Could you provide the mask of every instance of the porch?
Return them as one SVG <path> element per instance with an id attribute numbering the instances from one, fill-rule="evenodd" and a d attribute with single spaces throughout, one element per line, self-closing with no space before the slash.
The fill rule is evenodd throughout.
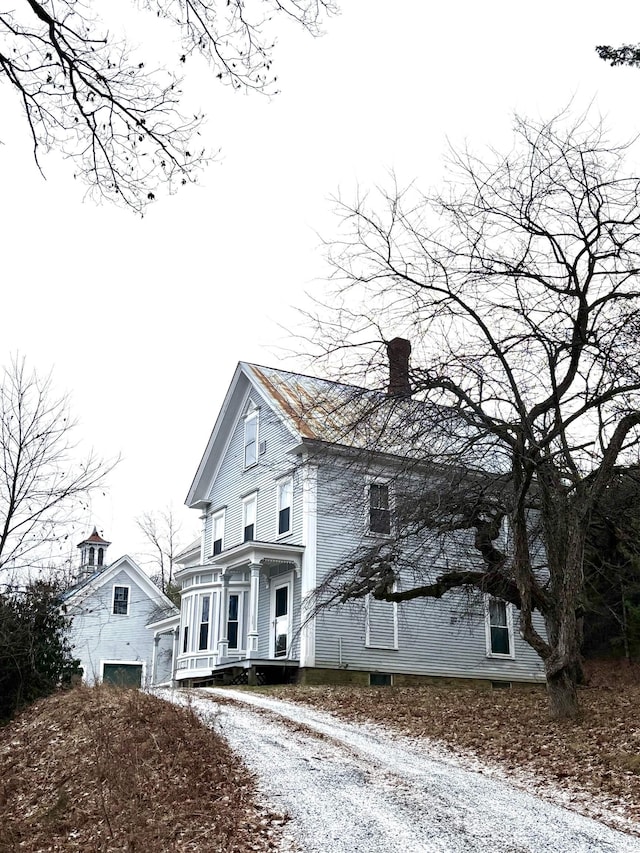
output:
<path id="1" fill-rule="evenodd" d="M 179 645 L 174 679 L 182 684 L 229 683 L 273 683 L 274 678 L 289 680 L 299 663 L 295 640 L 294 621 L 299 622 L 299 583 L 304 547 L 300 546 L 249 541 L 217 554 L 206 563 L 182 569 L 176 576 L 182 587 L 182 600 Z"/>

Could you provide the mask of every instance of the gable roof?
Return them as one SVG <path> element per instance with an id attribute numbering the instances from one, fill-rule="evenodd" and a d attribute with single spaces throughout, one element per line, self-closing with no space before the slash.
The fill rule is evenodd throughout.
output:
<path id="1" fill-rule="evenodd" d="M 65 605 L 70 606 L 85 600 L 103 586 L 111 582 L 123 569 L 146 594 L 149 599 L 155 604 L 154 618 L 158 619 L 160 614 L 167 616 L 173 616 L 179 613 L 178 609 L 151 580 L 129 555 L 124 555 L 111 564 L 100 568 L 77 584 L 65 591 L 61 596 L 61 600 Z"/>
<path id="2" fill-rule="evenodd" d="M 428 458 L 459 462 L 462 452 L 473 446 L 472 467 L 488 471 L 502 468 L 494 440 L 482 438 L 482 433 L 464 421 L 456 410 L 402 395 L 394 396 L 387 393 L 274 368 L 239 362 L 186 500 L 188 507 L 206 506 L 209 490 L 232 430 L 252 389 L 265 399 L 291 434 L 293 448 L 304 442 L 315 442 L 374 454 L 414 460 Z"/>
<path id="3" fill-rule="evenodd" d="M 275 412 L 291 435 L 292 447 L 305 440 L 318 440 L 336 442 L 344 431 L 338 416 L 340 409 L 355 392 L 372 394 L 356 387 L 287 371 L 239 361 L 185 502 L 188 506 L 197 507 L 206 504 L 208 491 L 233 429 L 251 391 L 257 392 Z"/>

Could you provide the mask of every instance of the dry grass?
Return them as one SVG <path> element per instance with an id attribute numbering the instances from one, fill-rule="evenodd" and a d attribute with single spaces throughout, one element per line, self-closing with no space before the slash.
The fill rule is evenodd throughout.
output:
<path id="1" fill-rule="evenodd" d="M 622 819 L 627 829 L 633 829 L 626 821 L 632 821 L 640 835 L 640 668 L 609 664 L 601 667 L 592 666 L 589 686 L 580 689 L 581 717 L 576 721 L 560 723 L 548 720 L 545 690 L 539 688 L 485 691 L 468 688 L 430 686 L 417 688 L 279 687 L 269 691 L 277 697 L 315 705 L 346 718 L 382 724 L 407 736 L 432 738 L 445 744 L 458 754 L 475 756 L 535 788 L 542 794 L 561 791 L 565 802 L 580 811 L 610 820 L 612 813 Z"/>
<path id="2" fill-rule="evenodd" d="M 187 711 L 136 691 L 80 688 L 37 703 L 0 732 L 0 853 L 59 851 L 150 853 L 197 851 L 201 853 L 265 853 L 276 850 L 283 818 L 257 806 L 253 778 L 221 739 Z M 379 723 L 407 736 L 435 738 L 463 756 L 471 754 L 545 793 L 560 790 L 575 809 L 609 819 L 611 810 L 634 823 L 640 835 L 640 669 L 609 666 L 593 669 L 590 685 L 581 689 L 582 718 L 562 724 L 548 721 L 544 689 L 482 692 L 469 688 L 431 686 L 419 688 L 284 687 L 268 689 L 272 695 L 318 706 L 350 719 Z"/>
<path id="3" fill-rule="evenodd" d="M 123 851 L 141 853 L 197 851 L 201 853 L 258 851 L 262 853 L 276 849 L 282 817 L 261 810 L 256 802 L 254 780 L 242 763 L 231 753 L 224 740 L 198 722 L 194 714 L 140 692 L 100 688 L 79 688 L 38 702 L 0 732 L 0 853 L 54 851 Z"/>

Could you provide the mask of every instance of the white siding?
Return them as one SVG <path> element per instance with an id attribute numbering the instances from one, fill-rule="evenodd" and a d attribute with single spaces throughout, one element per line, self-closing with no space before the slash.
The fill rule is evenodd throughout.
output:
<path id="1" fill-rule="evenodd" d="M 293 577 L 293 639 L 289 656 L 296 659 L 300 651 L 299 635 L 301 590 L 320 582 L 367 538 L 367 482 L 389 479 L 385 468 L 369 471 L 370 479 L 333 457 L 319 453 L 306 461 L 317 470 L 317 485 L 307 486 L 305 503 L 307 519 L 303 525 L 303 461 L 288 452 L 295 440 L 263 397 L 253 388 L 234 414 L 229 414 L 230 434 L 211 470 L 216 472 L 208 494 L 203 529 L 203 552 L 205 564 L 212 556 L 211 515 L 225 508 L 224 551 L 243 542 L 242 499 L 253 492 L 257 495 L 255 540 L 306 546 L 302 572 L 308 567 L 309 577 Z M 498 679 L 539 678 L 543 670 L 539 658 L 518 636 L 518 624 L 515 618 L 515 660 L 487 658 L 483 602 L 469 602 L 461 593 L 450 593 L 441 600 L 420 600 L 396 606 L 378 602 L 356 601 L 319 615 L 305 637 L 305 657 L 319 667 L 345 667 L 361 670 Z M 273 628 L 272 584 L 292 571 L 290 564 L 263 568 L 259 588 L 257 657 L 269 658 Z M 476 555 L 469 537 L 460 536 L 444 553 L 434 548 L 426 567 L 424 554 L 414 574 L 424 580 L 454 561 L 457 566 L 472 565 Z M 293 477 L 292 533 L 277 537 L 277 481 L 288 474 Z M 257 464 L 244 468 L 244 413 L 255 406 L 259 411 Z M 189 617 L 190 598 L 198 593 L 189 587 L 183 598 L 183 620 Z M 245 594 L 242 636 L 245 642 L 248 603 Z M 416 577 L 400 578 L 400 584 L 412 585 Z M 196 630 L 191 630 L 190 648 L 196 640 Z"/>
<path id="2" fill-rule="evenodd" d="M 397 649 L 393 649 L 393 605 L 373 603 L 375 618 L 370 624 L 370 637 L 367 645 L 367 607 L 364 601 L 349 603 L 321 614 L 316 625 L 316 667 L 345 667 L 356 670 L 379 670 L 400 673 L 513 680 L 542 677 L 542 663 L 533 650 L 519 638 L 517 613 L 514 618 L 515 660 L 487 657 L 483 601 L 478 597 L 473 601 L 460 592 L 451 592 L 439 600 L 418 600 L 397 606 Z M 366 520 L 365 493 L 365 476 L 336 462 L 319 465 L 318 486 L 318 531 L 317 574 L 319 582 L 362 543 Z M 448 554 L 434 554 L 430 572 L 421 567 L 416 576 L 422 575 L 423 582 L 454 559 L 457 566 L 471 565 L 476 558 L 472 543 L 461 538 Z M 413 585 L 415 577 L 405 579 L 407 587 Z"/>
<path id="3" fill-rule="evenodd" d="M 102 677 L 101 661 L 139 661 L 145 663 L 145 677 L 150 679 L 154 642 L 152 632 L 145 627 L 156 610 L 155 604 L 124 568 L 111 580 L 89 595 L 81 597 L 68 609 L 72 620 L 70 639 L 76 656 L 80 658 L 85 680 L 90 684 Z M 116 585 L 129 587 L 129 615 L 113 615 L 113 589 Z"/>
<path id="4" fill-rule="evenodd" d="M 287 543 L 300 544 L 302 540 L 302 479 L 296 467 L 297 458 L 285 452 L 292 443 L 292 438 L 279 419 L 262 398 L 254 393 L 250 398 L 250 402 L 259 407 L 259 444 L 265 447 L 264 453 L 258 455 L 258 463 L 248 468 L 244 469 L 244 431 L 243 416 L 240 412 L 208 497 L 210 507 L 205 521 L 204 542 L 205 561 L 211 556 L 211 514 L 226 506 L 224 546 L 225 550 L 243 542 L 242 513 L 242 497 L 257 491 L 257 518 L 255 539 L 264 542 L 277 541 Z M 277 481 L 289 471 L 293 476 L 292 530 L 287 536 L 277 537 Z"/>

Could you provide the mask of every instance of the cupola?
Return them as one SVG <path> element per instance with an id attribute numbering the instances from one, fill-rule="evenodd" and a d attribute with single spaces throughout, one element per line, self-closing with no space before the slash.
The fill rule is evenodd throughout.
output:
<path id="1" fill-rule="evenodd" d="M 106 564 L 106 550 L 111 543 L 102 538 L 99 534 L 96 527 L 94 527 L 92 534 L 76 546 L 80 549 L 80 568 L 84 570 L 93 570 L 101 567 Z"/>

